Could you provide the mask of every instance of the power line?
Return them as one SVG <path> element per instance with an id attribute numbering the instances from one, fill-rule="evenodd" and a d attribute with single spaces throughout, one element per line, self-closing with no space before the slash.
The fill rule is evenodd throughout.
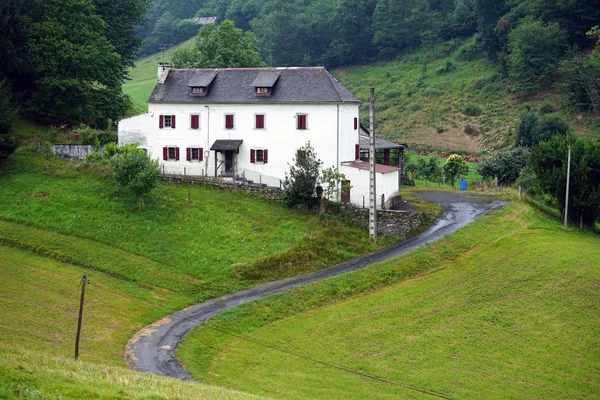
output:
<path id="1" fill-rule="evenodd" d="M 209 329 L 228 335 L 280 352 L 300 358 L 319 364 L 350 373 L 364 378 L 373 380 L 377 382 L 384 383 L 410 390 L 434 397 L 448 400 L 452 400 L 452 398 L 442 394 L 418 388 L 405 384 L 377 376 L 365 373 L 324 361 L 282 349 L 266 343 L 231 332 L 213 326 L 205 325 L 205 328 Z"/>

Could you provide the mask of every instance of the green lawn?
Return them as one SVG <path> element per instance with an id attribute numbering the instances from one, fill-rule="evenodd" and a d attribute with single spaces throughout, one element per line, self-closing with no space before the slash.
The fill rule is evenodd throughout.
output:
<path id="1" fill-rule="evenodd" d="M 165 50 L 163 58 L 163 52 L 159 52 L 153 55 L 137 60 L 135 68 L 129 71 L 129 79 L 123 86 L 123 92 L 131 97 L 135 113 L 138 114 L 147 112 L 147 101 L 157 82 L 157 63 L 165 61 L 169 63 L 174 52 L 180 49 L 191 47 L 195 42 L 195 37 Z"/>
<path id="2" fill-rule="evenodd" d="M 178 349 L 178 354 L 193 375 L 203 381 L 273 397 L 347 399 L 430 398 L 417 391 L 368 379 L 296 356 L 307 357 L 424 390 L 459 399 L 542 399 L 559 398 L 580 399 L 599 398 L 600 339 L 597 328 L 600 323 L 599 287 L 600 237 L 594 233 L 562 230 L 559 222 L 522 203 L 512 203 L 440 241 L 394 260 L 233 309 L 193 331 Z M 223 331 L 250 338 L 263 344 L 242 340 Z M 266 346 L 272 346 L 286 352 L 276 351 Z"/>
<path id="3" fill-rule="evenodd" d="M 196 399 L 217 400 L 231 400 L 260 399 L 251 395 L 222 388 L 134 372 L 126 368 L 116 367 L 108 367 L 83 361 L 74 362 L 71 358 L 51 356 L 38 352 L 8 349 L 4 344 L 0 344 L 0 399 L 27 399 L 50 400 L 77 399 L 153 399 L 180 400 Z"/>
<path id="4" fill-rule="evenodd" d="M 288 276 L 321 268 L 375 250 L 378 246 L 371 242 L 365 230 L 333 217 L 320 220 L 312 214 L 288 209 L 274 202 L 255 198 L 248 194 L 223 191 L 208 187 L 161 182 L 146 202 L 146 210 L 138 211 L 134 197 L 116 189 L 114 181 L 80 164 L 51 158 L 48 171 L 41 155 L 20 148 L 0 170 L 0 302 L 4 316 L 0 329 L 0 342 L 22 348 L 31 348 L 59 355 L 71 354 L 73 345 L 73 328 L 81 274 L 87 270 L 93 283 L 88 290 L 87 336 L 82 344 L 85 359 L 112 365 L 123 365 L 123 350 L 127 341 L 137 330 L 171 312 L 192 304 L 252 286 L 262 281 Z M 232 265 L 242 262 L 249 263 L 264 271 L 263 275 L 243 279 L 234 275 Z M 288 268 L 277 269 L 272 260 L 287 261 Z M 394 238 L 384 237 L 379 246 L 393 243 Z M 191 204 L 186 203 L 189 189 Z"/>

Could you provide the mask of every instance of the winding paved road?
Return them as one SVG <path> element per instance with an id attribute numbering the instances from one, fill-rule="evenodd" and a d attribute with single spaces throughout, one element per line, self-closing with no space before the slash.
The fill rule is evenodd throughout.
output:
<path id="1" fill-rule="evenodd" d="M 441 203 L 444 210 L 442 214 L 430 228 L 414 237 L 352 260 L 328 268 L 282 280 L 263 284 L 252 288 L 201 303 L 177 312 L 139 331 L 129 342 L 126 349 L 126 361 L 135 370 L 187 380 L 194 380 L 178 362 L 174 354 L 174 350 L 184 335 L 195 326 L 228 309 L 272 294 L 362 268 L 368 265 L 401 255 L 426 244 L 435 241 L 469 223 L 486 213 L 505 204 L 490 197 L 453 192 L 421 192 L 417 195 L 426 200 Z"/>

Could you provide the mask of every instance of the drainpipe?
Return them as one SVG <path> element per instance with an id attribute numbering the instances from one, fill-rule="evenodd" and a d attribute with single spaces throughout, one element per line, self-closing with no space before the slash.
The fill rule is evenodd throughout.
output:
<path id="1" fill-rule="evenodd" d="M 205 106 L 207 109 L 207 145 L 206 147 L 208 156 L 204 157 L 205 159 L 205 175 L 208 176 L 208 169 L 210 153 L 210 108 L 209 106 Z M 216 153 L 215 156 L 216 158 Z"/>
<path id="2" fill-rule="evenodd" d="M 340 113 L 339 104 L 337 104 L 337 140 L 336 151 L 337 155 L 336 156 L 336 168 L 339 173 L 340 167 L 340 148 L 339 150 L 340 142 Z M 338 201 L 342 200 L 338 196 Z M 341 197 L 341 193 L 340 191 L 340 195 Z"/>

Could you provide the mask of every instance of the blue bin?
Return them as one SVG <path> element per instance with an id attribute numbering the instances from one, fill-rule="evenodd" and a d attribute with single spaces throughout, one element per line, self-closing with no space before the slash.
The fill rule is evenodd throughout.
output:
<path id="1" fill-rule="evenodd" d="M 467 189 L 467 181 L 465 180 L 460 180 L 460 191 L 466 191 Z"/>

